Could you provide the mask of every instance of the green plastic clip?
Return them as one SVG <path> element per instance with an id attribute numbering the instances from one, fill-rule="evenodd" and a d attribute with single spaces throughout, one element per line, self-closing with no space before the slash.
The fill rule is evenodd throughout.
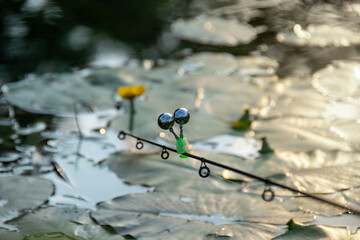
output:
<path id="1" fill-rule="evenodd" d="M 180 157 L 183 158 L 187 158 L 188 156 L 182 154 L 185 153 L 192 153 L 193 151 L 193 146 L 189 144 L 186 138 L 179 138 L 175 143 L 177 151 L 177 153 L 181 154 Z"/>

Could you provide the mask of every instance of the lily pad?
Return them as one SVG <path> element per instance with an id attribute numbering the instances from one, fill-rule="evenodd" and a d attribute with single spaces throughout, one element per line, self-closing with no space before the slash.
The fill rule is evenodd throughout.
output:
<path id="1" fill-rule="evenodd" d="M 54 191 L 54 187 L 51 182 L 46 180 L 34 177 L 12 176 L 7 177 L 0 177 L 0 194 L 1 198 L 0 219 L 1 222 L 12 219 L 22 214 L 23 211 L 26 210 L 33 209 L 46 202 L 47 199 L 52 195 Z"/>
<path id="2" fill-rule="evenodd" d="M 303 211 L 308 213 L 312 213 L 317 215 L 317 218 L 319 214 L 323 215 L 330 216 L 340 215 L 346 212 L 346 210 L 315 200 L 309 197 L 299 196 L 301 197 L 290 197 L 283 199 L 281 199 L 281 206 L 282 206 L 290 211 Z M 324 196 L 320 195 L 316 195 L 320 197 L 326 198 L 332 201 L 345 206 L 349 204 L 348 203 L 344 197 L 333 197 L 326 195 Z M 276 190 L 275 194 L 279 193 Z"/>
<path id="3" fill-rule="evenodd" d="M 272 76 L 276 75 L 276 71 L 279 66 L 279 63 L 274 59 L 264 56 L 239 56 L 241 57 L 237 57 L 238 69 L 236 72 L 237 75 L 244 76 Z"/>
<path id="4" fill-rule="evenodd" d="M 275 154 L 267 155 L 261 157 L 254 160 L 243 160 L 239 158 L 211 155 L 207 157 L 218 161 L 220 160 L 224 164 L 266 177 L 269 177 L 282 183 L 293 187 L 299 190 L 311 193 L 321 193 L 325 194 L 334 193 L 341 190 L 354 188 L 360 185 L 358 178 L 358 170 L 360 166 L 360 155 L 353 153 L 337 151 L 322 151 L 318 150 L 306 153 L 297 153 L 276 151 Z M 248 191 L 255 192 L 261 194 L 264 188 L 264 184 L 254 180 L 232 172 L 224 170 L 222 177 L 228 180 L 237 180 L 248 181 L 247 187 Z M 277 187 L 275 190 L 277 196 L 293 196 L 294 193 Z"/>
<path id="5" fill-rule="evenodd" d="M 4 164 L 11 163 L 11 162 L 15 162 L 21 158 L 21 154 L 20 154 L 17 152 L 2 152 L 0 155 L 0 162 Z"/>
<path id="6" fill-rule="evenodd" d="M 312 83 L 315 88 L 322 94 L 340 98 L 358 97 L 360 93 L 359 85 L 360 87 L 360 63 L 356 61 L 334 61 L 333 63 L 322 69 L 313 74 L 312 79 Z"/>
<path id="7" fill-rule="evenodd" d="M 235 87 L 230 91 L 225 92 L 213 95 L 206 102 L 206 108 L 209 113 L 214 116 L 225 122 L 231 123 L 239 119 L 243 115 L 244 109 L 254 107 L 258 107 L 261 97 L 264 96 L 264 90 L 255 85 L 239 82 L 236 87 Z M 230 129 L 230 123 L 229 126 Z"/>
<path id="8" fill-rule="evenodd" d="M 355 120 L 360 118 L 360 106 L 359 104 L 352 101 L 330 101 L 330 106 L 323 113 L 323 118 L 328 119 L 338 119 Z"/>
<path id="9" fill-rule="evenodd" d="M 194 18 L 186 20 L 180 18 L 171 25 L 171 31 L 179 38 L 188 40 L 204 44 L 219 46 L 226 46 L 233 47 L 242 44 L 248 44 L 257 37 L 257 30 L 250 25 L 245 23 L 241 23 L 234 19 L 225 19 L 204 15 L 200 15 Z"/>
<path id="10" fill-rule="evenodd" d="M 104 87 L 92 84 L 88 81 L 79 73 L 75 73 L 71 74 L 57 74 L 38 76 L 32 76 L 22 81 L 6 85 L 1 89 L 6 93 L 4 95 L 9 103 L 23 109 L 33 112 L 60 115 L 73 115 L 75 103 L 80 103 L 94 109 L 97 108 L 104 109 L 113 107 L 115 103 L 113 99 L 114 93 L 114 89 Z M 121 85 L 121 81 L 119 78 L 119 85 Z M 84 109 L 79 109 L 79 111 L 84 111 Z"/>
<path id="11" fill-rule="evenodd" d="M 330 128 L 331 131 L 342 139 L 350 144 L 352 148 L 356 149 L 360 149 L 360 137 L 357 133 L 360 129 L 360 123 L 352 120 L 337 120 L 333 122 L 332 121 Z"/>
<path id="12" fill-rule="evenodd" d="M 123 153 L 120 155 L 115 155 L 109 158 L 106 163 L 110 170 L 114 172 L 121 178 L 135 184 L 143 184 L 154 187 L 159 191 L 163 191 L 177 189 L 191 189 L 199 191 L 203 191 L 220 192 L 226 190 L 233 190 L 239 187 L 236 185 L 230 184 L 216 178 L 209 177 L 208 179 L 204 179 L 199 176 L 198 172 L 200 165 L 199 161 L 192 159 L 183 160 L 178 154 L 170 154 L 170 157 L 166 160 L 161 159 L 161 155 L 138 155 Z"/>
<path id="13" fill-rule="evenodd" d="M 237 156 L 248 159 L 254 159 L 259 157 L 259 150 L 261 149 L 261 145 L 260 141 L 250 137 L 246 137 L 227 135 L 221 135 L 215 137 L 198 142 L 193 145 L 195 150 L 200 150 L 210 152 L 215 152 L 229 154 Z"/>
<path id="14" fill-rule="evenodd" d="M 349 205 L 350 205 L 356 208 L 360 208 L 360 189 L 358 188 L 353 188 L 355 189 L 351 189 L 342 192 L 343 195 L 349 203 Z"/>
<path id="15" fill-rule="evenodd" d="M 334 227 L 343 227 L 347 229 L 351 234 L 356 234 L 357 231 L 360 226 L 360 216 L 355 214 L 342 214 L 344 215 L 334 216 L 324 216 L 320 215 L 316 216 L 316 218 L 312 223 L 312 224 L 316 224 L 329 226 Z"/>
<path id="16" fill-rule="evenodd" d="M 360 185 L 358 170 L 360 169 L 360 161 L 354 161 L 353 163 L 339 164 L 335 164 L 332 166 L 324 166 L 311 168 L 307 168 L 298 170 L 289 170 L 286 175 L 286 177 L 282 177 L 281 180 L 284 184 L 289 184 L 287 185 L 294 186 L 300 190 L 312 193 L 333 193 L 345 189 L 347 189 L 358 186 Z"/>
<path id="17" fill-rule="evenodd" d="M 159 66 L 151 67 L 146 68 L 138 63 L 134 63 L 126 65 L 118 69 L 118 76 L 123 80 L 129 84 L 134 84 L 141 83 L 148 87 L 153 83 L 159 83 L 168 81 L 178 77 L 177 71 L 178 67 L 178 62 L 168 60 L 165 64 Z"/>
<path id="18" fill-rule="evenodd" d="M 11 231 L 1 228 L 0 229 L 0 239 L 13 240 L 23 240 L 22 234 L 21 236 L 19 233 Z"/>
<path id="19" fill-rule="evenodd" d="M 198 53 L 188 57 L 181 61 L 180 65 L 177 71 L 179 75 L 189 75 L 187 74 L 196 75 L 214 75 L 219 77 L 228 75 L 236 70 L 237 64 L 235 57 L 230 54 L 224 53 L 218 53 L 204 52 L 202 53 Z"/>
<path id="20" fill-rule="evenodd" d="M 330 130 L 330 122 L 322 119 L 318 119 L 295 117 L 287 117 L 283 118 L 259 121 L 252 124 L 252 127 L 258 136 L 265 136 L 272 147 L 279 150 L 300 152 L 301 151 L 309 151 L 317 149 L 328 150 L 334 150 L 351 151 L 352 149 L 349 143 L 345 142 L 333 133 Z"/>
<path id="21" fill-rule="evenodd" d="M 111 239 L 109 240 L 124 239 L 122 236 L 116 235 L 108 232 L 91 220 L 88 215 L 88 211 L 83 209 L 69 208 L 47 207 L 49 208 L 43 208 L 28 214 L 16 221 L 16 223 L 20 233 L 26 237 L 26 239 L 69 239 L 84 240 L 82 239 L 94 240 Z"/>
<path id="22" fill-rule="evenodd" d="M 359 33 L 345 27 L 339 26 L 332 26 L 324 24 L 315 25 L 311 24 L 304 28 L 299 24 L 295 24 L 292 32 L 282 32 L 278 33 L 276 37 L 279 42 L 288 44 L 293 45 L 301 46 L 322 47 L 330 47 L 328 46 L 337 47 L 347 47 L 351 45 L 355 45 L 360 44 L 360 37 Z"/>
<path id="23" fill-rule="evenodd" d="M 152 67 L 145 67 L 138 64 L 129 64 L 118 69 L 118 76 L 126 82 L 130 84 L 142 83 L 151 88 L 154 83 L 175 83 L 192 76 L 226 76 L 236 70 L 237 64 L 235 57 L 230 54 L 222 53 L 203 52 L 201 53 L 196 53 L 181 60 L 169 60 L 161 65 Z"/>
<path id="24" fill-rule="evenodd" d="M 339 239 L 351 239 L 355 240 L 360 238 L 360 234 L 359 232 L 355 234 L 350 234 L 348 230 L 345 228 L 336 228 L 319 225 L 312 225 L 308 226 L 302 226 L 296 229 L 286 232 L 286 233 L 275 238 L 273 239 L 282 239 L 287 240 L 285 239 L 298 240 L 323 239 L 334 239 L 332 240 Z"/>
<path id="25" fill-rule="evenodd" d="M 193 192 L 186 193 L 154 193 L 150 195 L 135 195 L 125 196 L 101 203 L 97 206 L 97 210 L 93 211 L 91 215 L 99 224 L 110 226 L 118 233 L 129 235 L 136 238 L 153 237 L 160 239 L 172 238 L 191 239 L 201 239 L 211 236 L 225 237 L 237 239 L 259 239 L 273 237 L 276 231 L 281 229 L 266 223 L 279 224 L 283 224 L 287 221 L 286 217 L 290 215 L 305 221 L 312 218 L 312 216 L 297 212 L 291 212 L 285 211 L 280 205 L 273 203 L 267 203 L 266 205 L 260 197 L 239 193 L 215 194 L 200 194 Z M 221 220 L 216 221 L 219 216 Z"/>
<path id="26" fill-rule="evenodd" d="M 272 107 L 267 117 L 299 116 L 300 117 L 317 118 L 321 117 L 330 105 L 327 98 L 321 94 L 316 91 L 311 85 L 307 79 L 302 80 L 298 79 L 294 79 L 289 82 L 285 81 L 274 86 L 274 89 L 277 94 L 273 94 L 273 99 L 275 102 L 274 107 Z"/>

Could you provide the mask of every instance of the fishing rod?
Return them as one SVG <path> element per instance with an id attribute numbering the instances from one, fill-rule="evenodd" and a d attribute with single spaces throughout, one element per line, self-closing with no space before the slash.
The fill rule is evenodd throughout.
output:
<path id="1" fill-rule="evenodd" d="M 263 200 L 269 202 L 275 198 L 275 194 L 271 187 L 272 186 L 276 186 L 313 199 L 333 206 L 344 210 L 350 214 L 360 215 L 360 210 L 349 207 L 343 205 L 325 198 L 308 193 L 286 185 L 274 180 L 235 168 L 192 154 L 193 150 L 192 146 L 188 144 L 187 140 L 183 135 L 183 125 L 187 123 L 190 118 L 189 112 L 184 108 L 179 108 L 174 112 L 174 116 L 169 113 L 164 113 L 159 116 L 158 120 L 158 124 L 162 129 L 170 131 L 174 136 L 176 140 L 176 149 L 136 136 L 124 131 L 119 131 L 118 138 L 123 141 L 128 136 L 137 139 L 136 148 L 140 150 L 144 147 L 143 141 L 156 146 L 162 148 L 161 157 L 163 160 L 167 159 L 170 155 L 168 151 L 179 153 L 181 158 L 187 158 L 189 157 L 200 161 L 201 163 L 198 173 L 203 178 L 207 178 L 210 174 L 210 170 L 206 164 L 210 164 L 248 177 L 265 183 L 265 187 L 262 196 Z M 174 121 L 180 125 L 180 138 L 173 129 Z"/>

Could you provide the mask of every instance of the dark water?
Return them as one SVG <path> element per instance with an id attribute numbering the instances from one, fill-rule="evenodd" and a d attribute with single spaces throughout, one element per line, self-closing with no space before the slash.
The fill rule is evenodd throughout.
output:
<path id="1" fill-rule="evenodd" d="M 284 76 L 294 71 L 294 66 L 301 64 L 309 66 L 311 71 L 317 70 L 336 58 L 346 59 L 355 57 L 359 51 L 359 47 L 333 48 L 322 49 L 309 47 L 305 48 L 292 47 L 280 44 L 275 40 L 276 30 L 290 28 L 297 23 L 303 23 L 305 19 L 304 15 L 313 5 L 329 4 L 336 8 L 341 8 L 348 4 L 357 1 L 296 1 L 289 7 L 283 9 L 261 8 L 262 14 L 251 19 L 249 23 L 253 26 L 266 25 L 268 30 L 258 35 L 257 39 L 249 44 L 232 47 L 214 47 L 183 41 L 175 37 L 169 30 L 170 23 L 179 18 L 185 18 L 197 15 L 207 10 L 229 5 L 237 2 L 232 0 L 214 1 L 202 1 L 162 0 L 150 1 L 144 0 L 134 1 L 130 0 L 118 1 L 67 1 L 45 0 L 11 1 L 1 0 L 0 5 L 0 82 L 9 82 L 21 80 L 27 73 L 61 72 L 88 66 L 99 52 L 113 52 L 121 54 L 125 52 L 132 58 L 148 59 L 171 58 L 178 56 L 179 51 L 186 48 L 191 48 L 194 52 L 203 51 L 229 52 L 235 55 L 246 55 L 255 51 L 263 51 L 263 54 L 273 57 L 280 62 L 279 76 Z M 329 9 L 320 9 L 318 15 L 326 14 Z M 244 16 L 240 12 L 236 18 L 240 19 Z M 266 48 L 262 47 L 265 43 Z"/>

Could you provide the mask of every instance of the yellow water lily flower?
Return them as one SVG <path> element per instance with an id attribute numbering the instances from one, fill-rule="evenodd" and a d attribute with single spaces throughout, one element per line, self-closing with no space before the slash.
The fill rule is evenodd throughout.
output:
<path id="1" fill-rule="evenodd" d="M 146 90 L 146 88 L 142 85 L 137 85 L 133 86 L 127 86 L 118 88 L 117 91 L 120 97 L 127 99 L 132 99 L 139 96 L 143 95 Z"/>

